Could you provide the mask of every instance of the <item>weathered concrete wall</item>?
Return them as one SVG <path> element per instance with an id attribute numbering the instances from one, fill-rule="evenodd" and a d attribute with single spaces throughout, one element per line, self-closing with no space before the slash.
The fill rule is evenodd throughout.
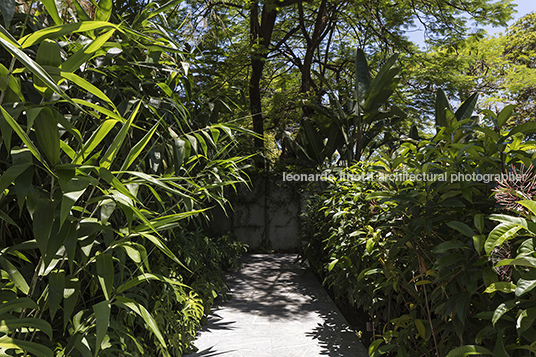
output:
<path id="1" fill-rule="evenodd" d="M 216 234 L 234 233 L 238 240 L 248 244 L 251 249 L 271 249 L 279 251 L 290 251 L 298 248 L 298 238 L 301 226 L 300 217 L 301 211 L 304 201 L 301 188 L 304 184 L 297 182 L 284 182 L 282 176 L 272 175 L 252 177 L 252 184 L 250 188 L 240 187 L 237 194 L 230 195 L 230 201 L 233 209 L 227 209 L 227 215 L 221 208 L 213 209 L 213 219 L 210 225 L 211 231 Z"/>

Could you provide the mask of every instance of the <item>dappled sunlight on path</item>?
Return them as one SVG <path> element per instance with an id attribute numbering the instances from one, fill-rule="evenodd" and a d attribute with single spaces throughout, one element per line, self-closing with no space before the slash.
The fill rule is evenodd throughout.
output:
<path id="1" fill-rule="evenodd" d="M 295 263 L 296 255 L 286 254 L 256 254 L 243 257 L 245 268 L 229 277 L 228 283 L 232 293 L 230 301 L 217 304 L 209 315 L 208 324 L 203 328 L 194 344 L 200 350 L 187 357 L 202 356 L 250 356 L 254 357 L 283 356 L 367 356 L 366 350 L 355 334 L 348 326 L 341 314 L 311 272 Z"/>

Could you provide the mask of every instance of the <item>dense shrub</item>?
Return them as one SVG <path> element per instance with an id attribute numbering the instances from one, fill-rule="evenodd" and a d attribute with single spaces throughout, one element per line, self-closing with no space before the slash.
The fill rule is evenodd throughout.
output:
<path id="1" fill-rule="evenodd" d="M 357 164 L 343 171 L 345 176 L 352 175 L 359 180 L 334 179 L 322 194 L 313 194 L 304 217 L 303 255 L 320 274 L 325 284 L 333 289 L 336 296 L 366 311 L 374 323 L 375 335 L 369 346 L 370 355 L 425 356 L 463 356 L 476 353 L 503 356 L 530 355 L 535 352 L 536 330 L 531 326 L 536 317 L 535 262 L 533 211 L 526 210 L 527 219 L 495 214 L 505 210 L 492 195 L 497 188 L 496 177 L 482 176 L 507 172 L 519 173 L 523 165 L 532 165 L 535 144 L 523 141 L 521 132 L 530 128 L 530 124 L 507 131 L 499 131 L 510 115 L 513 107 L 507 107 L 498 115 L 488 112 L 483 125 L 470 119 L 457 120 L 450 113 L 449 125 L 442 128 L 432 140 L 407 141 L 393 152 L 387 153 L 375 162 Z M 435 180 L 382 180 L 377 177 L 394 173 L 447 175 L 444 182 L 437 175 Z M 502 188 L 516 200 L 532 198 L 533 190 L 529 192 L 515 181 Z M 455 180 L 460 174 L 472 175 L 470 180 Z M 527 202 L 527 206 L 534 210 L 534 202 Z"/>

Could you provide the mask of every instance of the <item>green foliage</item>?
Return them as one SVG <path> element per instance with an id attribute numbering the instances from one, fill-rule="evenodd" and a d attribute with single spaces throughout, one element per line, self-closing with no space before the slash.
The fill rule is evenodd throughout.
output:
<path id="1" fill-rule="evenodd" d="M 224 187 L 245 183 L 244 160 L 236 148 L 236 137 L 249 132 L 232 125 L 225 125 L 194 114 L 193 105 L 205 105 L 194 85 L 192 74 L 187 71 L 188 55 L 160 23 L 165 22 L 164 9 L 152 10 L 153 4 L 140 13 L 133 23 L 110 24 L 112 1 L 98 2 L 94 21 L 88 20 L 78 10 L 81 21 L 66 24 L 54 1 L 42 1 L 55 27 L 49 27 L 28 13 L 24 19 L 13 19 L 13 26 L 24 30 L 13 34 L 2 28 L 0 57 L 2 81 L 0 128 L 0 219 L 4 222 L 0 231 L 0 353 L 9 356 L 103 356 L 180 355 L 188 348 L 202 317 L 217 294 L 224 291 L 223 270 L 236 264 L 235 258 L 244 248 L 228 238 L 209 238 L 196 228 L 207 217 L 208 211 L 215 204 L 225 205 Z"/>
<path id="2" fill-rule="evenodd" d="M 396 151 L 386 152 L 376 163 L 358 163 L 347 169 L 320 194 L 313 194 L 305 215 L 305 230 L 302 235 L 304 246 L 303 255 L 339 298 L 366 311 L 374 323 L 375 341 L 369 345 L 369 355 L 426 356 L 463 356 L 475 354 L 510 356 L 524 355 L 522 351 L 535 352 L 533 322 L 536 317 L 534 281 L 533 212 L 528 219 L 494 214 L 498 207 L 492 195 L 495 182 L 508 166 L 530 165 L 534 159 L 534 143 L 522 141 L 523 126 L 509 131 L 505 124 L 513 113 L 510 106 L 497 114 L 488 112 L 481 124 L 471 120 L 471 105 L 466 102 L 454 113 L 450 108 L 437 112 L 445 117 L 449 126 L 440 128 L 433 139 L 404 143 Z M 530 212 L 536 205 L 531 202 L 521 202 Z M 449 107 L 445 101 L 439 108 Z"/>
<path id="3" fill-rule="evenodd" d="M 329 91 L 330 107 L 324 106 L 319 103 L 313 103 L 309 105 L 315 112 L 310 119 L 306 118 L 302 121 L 296 140 L 292 138 L 289 132 L 285 132 L 286 137 L 297 156 L 304 163 L 311 166 L 322 166 L 326 161 L 331 162 L 336 152 L 340 161 L 350 163 L 360 159 L 368 148 L 370 154 L 376 148 L 391 140 L 393 126 L 406 115 L 396 107 L 389 107 L 388 100 L 393 93 L 399 81 L 397 75 L 400 69 L 394 66 L 398 56 L 393 54 L 381 68 L 377 75 L 372 78 L 363 50 L 357 50 L 355 58 L 355 79 L 352 93 L 348 97 L 345 103 L 341 103 L 333 91 Z M 378 143 L 374 141 L 380 134 L 384 134 L 382 141 Z M 319 74 L 324 83 L 329 87 L 329 83 Z"/>

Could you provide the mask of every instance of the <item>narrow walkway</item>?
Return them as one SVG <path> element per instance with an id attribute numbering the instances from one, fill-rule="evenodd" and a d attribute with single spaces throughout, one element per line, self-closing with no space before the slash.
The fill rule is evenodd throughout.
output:
<path id="1" fill-rule="evenodd" d="M 295 263 L 296 254 L 256 254 L 243 257 L 244 268 L 228 278 L 228 282 L 232 296 L 229 301 L 220 303 L 215 306 L 208 318 L 208 324 L 203 327 L 194 343 L 199 352 L 187 355 L 188 357 L 209 356 L 238 357 L 291 357 L 298 356 L 313 357 L 317 356 L 358 357 L 368 356 L 367 351 L 355 334 L 348 326 L 344 318 L 311 272 Z"/>

